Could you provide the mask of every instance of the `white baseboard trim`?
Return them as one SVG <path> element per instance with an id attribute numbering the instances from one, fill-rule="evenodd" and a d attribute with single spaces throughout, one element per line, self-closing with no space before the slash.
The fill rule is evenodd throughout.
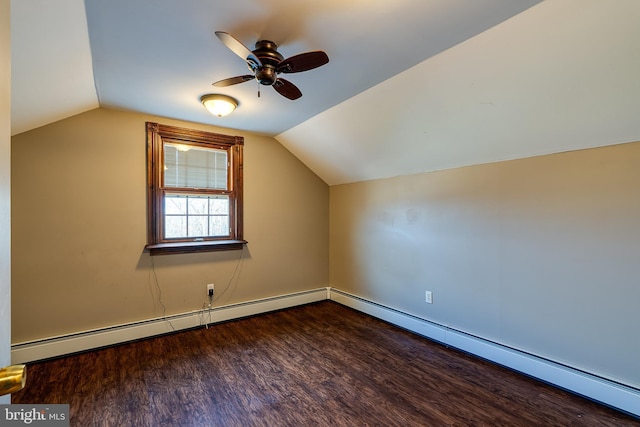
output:
<path id="1" fill-rule="evenodd" d="M 269 312 L 328 299 L 329 295 L 328 287 L 300 292 L 223 306 L 215 307 L 210 310 L 200 310 L 109 327 L 27 342 L 13 344 L 11 348 L 12 363 L 27 363 L 117 344 L 187 329 Z"/>
<path id="2" fill-rule="evenodd" d="M 330 288 L 330 299 L 334 301 L 418 334 L 530 376 L 628 413 L 640 418 L 640 390 L 585 372 L 496 343 L 423 319 L 337 289 Z"/>

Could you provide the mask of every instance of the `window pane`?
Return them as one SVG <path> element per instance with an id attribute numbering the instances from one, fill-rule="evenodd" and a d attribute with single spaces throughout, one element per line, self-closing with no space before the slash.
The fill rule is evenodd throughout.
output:
<path id="1" fill-rule="evenodd" d="M 229 196 L 225 195 L 179 194 L 166 194 L 164 199 L 165 207 L 165 233 L 164 238 L 184 239 L 210 237 L 224 237 L 230 235 L 229 202 Z"/>
<path id="2" fill-rule="evenodd" d="M 166 196 L 165 199 L 165 213 L 168 215 L 173 215 L 177 214 L 186 215 L 187 211 L 186 207 L 187 205 L 186 201 L 187 201 L 186 197 L 172 196 Z"/>
<path id="3" fill-rule="evenodd" d="M 211 214 L 221 214 L 228 215 L 229 211 L 229 200 L 227 196 L 222 196 L 218 197 L 209 199 L 209 208 Z"/>
<path id="4" fill-rule="evenodd" d="M 192 216 L 190 215 L 188 219 L 188 237 L 205 237 L 210 235 L 208 228 L 208 216 Z"/>
<path id="5" fill-rule="evenodd" d="M 186 236 L 187 228 L 187 216 L 165 216 L 165 238 L 180 238 Z"/>
<path id="6" fill-rule="evenodd" d="M 197 214 L 204 215 L 208 214 L 208 199 L 205 197 L 188 197 L 188 211 L 189 215 L 195 215 Z"/>
<path id="7" fill-rule="evenodd" d="M 227 150 L 194 147 L 182 144 L 164 143 L 165 166 L 164 173 L 164 187 L 171 187 L 211 189 L 227 190 Z"/>
<path id="8" fill-rule="evenodd" d="M 229 235 L 230 230 L 229 229 L 229 216 L 210 216 L 210 229 L 213 235 L 218 236 L 224 236 Z"/>

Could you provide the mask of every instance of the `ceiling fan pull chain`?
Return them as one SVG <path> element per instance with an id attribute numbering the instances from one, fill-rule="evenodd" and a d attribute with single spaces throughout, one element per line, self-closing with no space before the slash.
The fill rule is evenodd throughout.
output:
<path id="1" fill-rule="evenodd" d="M 256 79 L 258 91 L 257 93 L 259 99 L 260 97 L 260 84 Z"/>

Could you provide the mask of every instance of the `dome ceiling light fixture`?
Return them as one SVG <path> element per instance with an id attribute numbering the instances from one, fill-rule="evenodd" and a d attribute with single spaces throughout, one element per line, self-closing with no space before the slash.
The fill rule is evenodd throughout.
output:
<path id="1" fill-rule="evenodd" d="M 201 102 L 207 109 L 210 113 L 218 117 L 222 117 L 227 115 L 234 111 L 238 105 L 238 101 L 231 97 L 225 95 L 219 94 L 206 94 L 201 97 Z"/>

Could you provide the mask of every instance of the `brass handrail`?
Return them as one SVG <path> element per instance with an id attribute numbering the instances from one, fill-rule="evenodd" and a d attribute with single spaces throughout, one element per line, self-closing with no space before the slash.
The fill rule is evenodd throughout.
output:
<path id="1" fill-rule="evenodd" d="M 24 388 L 26 381 L 26 365 L 21 364 L 19 365 L 10 365 L 0 369 L 0 396 L 16 392 Z"/>

